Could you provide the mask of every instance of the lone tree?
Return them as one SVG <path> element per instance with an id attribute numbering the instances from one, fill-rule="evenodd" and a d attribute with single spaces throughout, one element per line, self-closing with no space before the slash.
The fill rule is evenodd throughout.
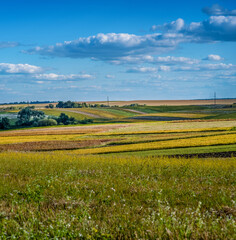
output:
<path id="1" fill-rule="evenodd" d="M 61 113 L 59 117 L 57 119 L 58 124 L 62 124 L 66 125 L 70 124 L 74 124 L 76 123 L 76 119 L 74 117 L 70 117 L 64 113 Z"/>
<path id="2" fill-rule="evenodd" d="M 22 110 L 18 112 L 18 117 L 17 115 L 18 120 L 17 123 L 18 125 L 29 126 L 36 122 L 37 122 L 41 119 L 45 118 L 45 116 L 44 112 L 36 110 L 31 109 L 33 108 L 27 107 L 25 108 L 22 109 Z"/>
<path id="3" fill-rule="evenodd" d="M 3 117 L 5 118 L 0 119 L 0 129 L 9 129 L 10 127 L 10 121 L 7 117 Z"/>

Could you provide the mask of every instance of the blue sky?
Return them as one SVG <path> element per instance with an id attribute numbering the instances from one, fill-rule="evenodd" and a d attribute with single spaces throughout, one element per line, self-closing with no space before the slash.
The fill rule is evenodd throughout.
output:
<path id="1" fill-rule="evenodd" d="M 236 83 L 236 0 L 207 1 L 203 0 L 194 1 L 164 1 L 136 0 L 102 1 L 46 0 L 1 1 L 0 16 L 0 102 L 47 100 L 75 100 L 80 101 L 105 100 L 108 95 L 111 100 L 155 99 L 199 99 L 212 98 L 215 91 L 219 98 L 230 98 L 235 97 Z"/>

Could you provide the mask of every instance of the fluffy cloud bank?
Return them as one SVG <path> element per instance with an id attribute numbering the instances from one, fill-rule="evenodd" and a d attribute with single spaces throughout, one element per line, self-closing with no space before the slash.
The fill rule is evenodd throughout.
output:
<path id="1" fill-rule="evenodd" d="M 42 72 L 43 70 L 42 68 L 34 65 L 24 64 L 18 64 L 4 63 L 0 63 L 0 73 L 9 74 L 30 74 Z"/>
<path id="2" fill-rule="evenodd" d="M 38 54 L 47 56 L 58 57 L 81 58 L 91 58 L 91 59 L 108 61 L 119 64 L 119 61 L 129 61 L 129 58 L 137 58 L 145 56 L 147 61 L 153 61 L 150 55 L 159 54 L 173 50 L 181 43 L 186 42 L 201 43 L 205 42 L 226 41 L 236 41 L 236 17 L 232 14 L 236 10 L 232 10 L 231 14 L 223 15 L 216 14 L 201 22 L 193 22 L 187 25 L 181 17 L 175 21 L 161 25 L 156 25 L 152 26 L 152 31 L 161 31 L 163 32 L 149 34 L 141 36 L 133 34 L 123 33 L 110 33 L 106 34 L 102 33 L 92 36 L 86 37 L 82 37 L 76 40 L 68 41 L 50 46 L 40 47 L 36 47 L 25 52 L 31 54 Z M 168 59 L 167 61 L 181 61 L 181 59 Z M 156 59 L 156 61 L 166 61 L 165 59 Z M 182 59 L 183 61 L 187 61 L 186 59 Z"/>
<path id="3" fill-rule="evenodd" d="M 80 38 L 76 40 L 72 41 L 66 41 L 63 43 L 59 43 L 53 46 L 43 47 L 38 47 L 28 50 L 27 52 L 32 54 L 37 53 L 43 55 L 59 57 L 82 58 L 89 58 L 101 60 L 106 60 L 110 61 L 118 59 L 121 57 L 146 54 L 148 53 L 157 54 L 174 49 L 180 42 L 184 41 L 181 34 L 164 34 L 158 33 L 141 36 L 125 33 L 111 33 L 105 34 L 101 33 L 96 35 L 85 38 Z"/>
<path id="4" fill-rule="evenodd" d="M 185 24 L 184 19 L 178 19 L 169 23 L 162 25 L 156 25 L 152 26 L 152 30 L 161 30 L 164 32 L 181 35 L 182 33 L 183 38 L 186 38 L 186 42 L 195 42 L 199 43 L 203 42 L 226 41 L 236 41 L 236 16 L 210 16 L 210 18 L 201 22 L 193 22 L 189 24 Z"/>
<path id="5" fill-rule="evenodd" d="M 224 8 L 217 4 L 215 4 L 211 7 L 206 7 L 202 9 L 203 12 L 209 15 L 214 15 L 218 16 L 222 15 L 227 16 L 236 16 L 236 10 L 229 10 Z"/>

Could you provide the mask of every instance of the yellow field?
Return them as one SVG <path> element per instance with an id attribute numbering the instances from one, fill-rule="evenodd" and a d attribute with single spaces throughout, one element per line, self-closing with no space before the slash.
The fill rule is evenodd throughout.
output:
<path id="1" fill-rule="evenodd" d="M 2 152 L 0 156 L 0 210 L 1 214 L 0 239 L 154 239 L 234 239 L 235 233 L 235 162 L 235 158 L 225 159 L 186 159 L 154 157 L 128 156 L 85 156 L 69 155 L 65 152 L 49 153 L 24 153 Z"/>

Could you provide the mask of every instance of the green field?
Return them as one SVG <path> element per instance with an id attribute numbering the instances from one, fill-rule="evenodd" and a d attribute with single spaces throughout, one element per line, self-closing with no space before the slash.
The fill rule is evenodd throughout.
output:
<path id="1" fill-rule="evenodd" d="M 67 126 L 40 127 L 0 131 L 0 239 L 235 239 L 236 195 L 236 121 L 234 110 L 212 109 L 207 106 L 152 107 L 139 105 L 136 110 L 147 114 L 128 111 L 128 107 L 71 109 L 43 109 L 46 115 L 58 116 L 63 112 L 79 120 L 89 118 L 87 114 L 93 114 L 94 123 L 85 125 L 80 124 Z M 163 117 L 182 117 L 186 120 L 158 121 L 129 119 L 130 117 L 143 115 Z M 231 117 L 219 118 L 220 113 Z"/>

